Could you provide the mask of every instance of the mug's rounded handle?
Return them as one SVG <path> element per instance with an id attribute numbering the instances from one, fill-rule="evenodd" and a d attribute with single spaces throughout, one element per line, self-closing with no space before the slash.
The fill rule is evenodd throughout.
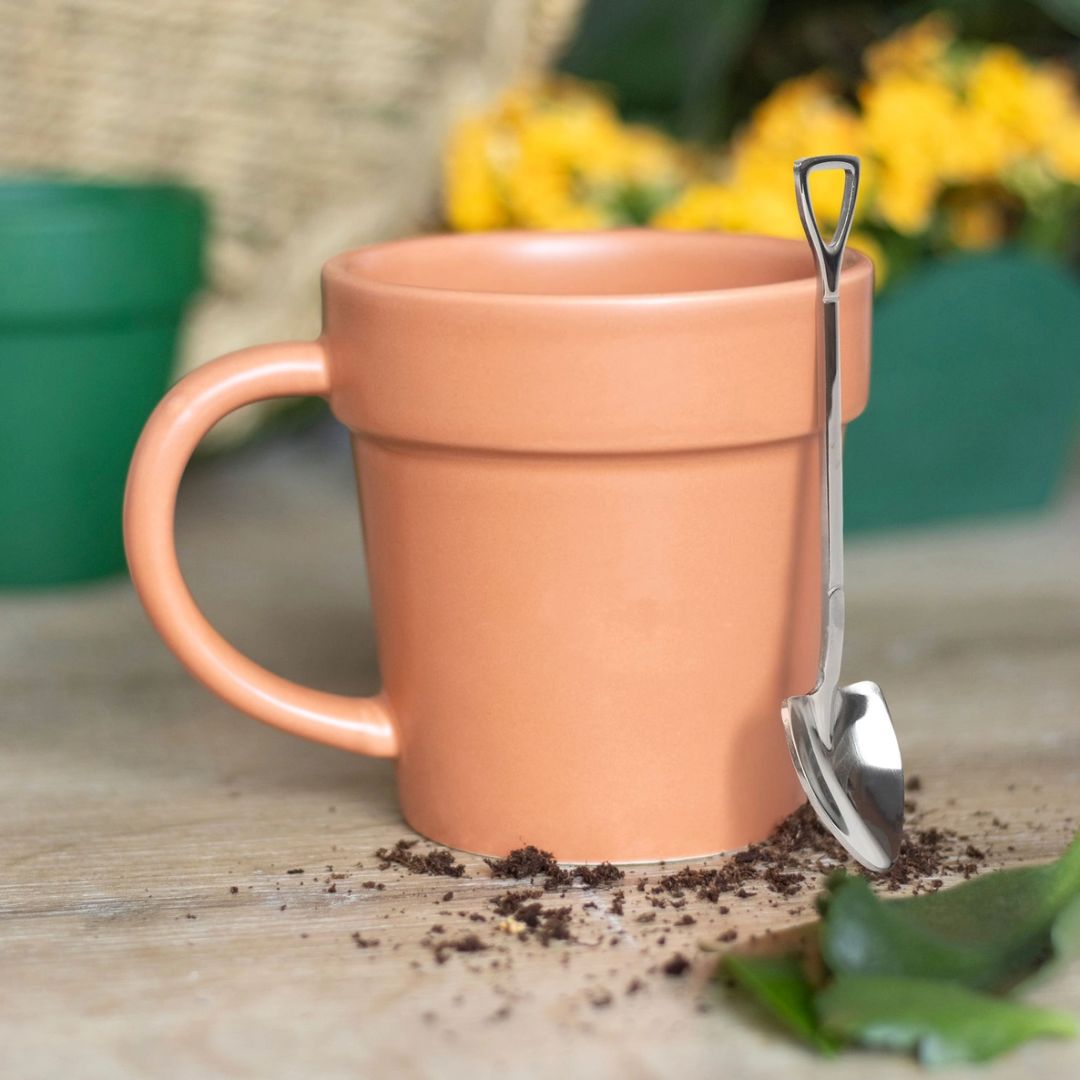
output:
<path id="1" fill-rule="evenodd" d="M 353 751 L 381 757 L 396 756 L 399 743 L 385 697 L 357 698 L 310 689 L 271 673 L 235 649 L 205 619 L 184 582 L 177 559 L 174 534 L 175 501 L 183 472 L 199 441 L 216 422 L 242 405 L 270 398 L 290 396 L 328 396 L 330 388 L 329 364 L 323 348 L 317 341 L 256 346 L 224 356 L 193 371 L 170 390 L 149 418 L 135 450 L 128 478 L 124 510 L 125 543 L 132 580 L 149 617 L 168 646 L 194 676 L 231 705 L 263 721 L 294 734 Z"/>

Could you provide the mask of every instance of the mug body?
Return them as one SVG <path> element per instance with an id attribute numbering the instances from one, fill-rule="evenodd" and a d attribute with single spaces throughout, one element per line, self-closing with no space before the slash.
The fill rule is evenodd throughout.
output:
<path id="1" fill-rule="evenodd" d="M 324 342 L 331 366 L 331 408 L 352 433 L 384 696 L 397 723 L 399 790 L 405 817 L 418 832 L 455 848 L 496 855 L 531 842 L 568 861 L 638 861 L 701 856 L 757 841 L 802 801 L 779 719 L 782 700 L 813 687 L 820 636 L 820 411 L 816 352 L 817 285 L 805 245 L 776 238 L 632 231 L 592 234 L 493 234 L 412 239 L 339 256 L 324 271 Z M 872 272 L 868 259 L 853 252 L 842 280 L 841 321 L 845 421 L 863 411 L 868 391 Z"/>

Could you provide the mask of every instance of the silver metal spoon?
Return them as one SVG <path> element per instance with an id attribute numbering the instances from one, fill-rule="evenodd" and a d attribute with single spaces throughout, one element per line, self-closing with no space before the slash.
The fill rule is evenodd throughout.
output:
<path id="1" fill-rule="evenodd" d="M 825 430 L 821 465 L 822 499 L 822 623 L 819 671 L 816 686 L 809 694 L 791 697 L 782 705 L 782 717 L 794 766 L 806 795 L 823 823 L 855 859 L 873 870 L 888 870 L 899 852 L 904 822 L 904 784 L 901 757 L 888 708 L 880 687 L 868 681 L 839 686 L 844 630 L 842 444 L 839 336 L 839 282 L 844 251 L 853 218 L 859 178 L 859 158 L 837 155 L 800 159 L 794 166 L 796 195 L 800 216 L 817 264 L 821 288 L 821 316 L 819 322 L 819 356 L 822 363 Z M 839 220 L 831 240 L 824 240 L 811 201 L 809 178 L 815 171 L 843 169 L 845 184 Z"/>

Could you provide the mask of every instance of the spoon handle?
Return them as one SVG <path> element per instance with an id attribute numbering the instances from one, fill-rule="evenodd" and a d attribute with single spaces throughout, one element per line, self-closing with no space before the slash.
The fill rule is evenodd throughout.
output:
<path id="1" fill-rule="evenodd" d="M 804 158 L 794 164 L 797 204 L 802 224 L 816 261 L 821 289 L 821 317 L 818 322 L 819 350 L 824 376 L 821 384 L 825 421 L 821 468 L 822 500 L 821 517 L 822 539 L 822 629 L 818 681 L 814 692 L 821 692 L 830 705 L 839 682 L 845 622 L 843 555 L 843 491 L 841 394 L 839 326 L 839 285 L 843 257 L 853 218 L 861 166 L 856 156 L 829 155 Z M 836 230 L 828 241 L 822 236 L 811 198 L 809 180 L 813 172 L 843 169 L 846 178 Z M 818 712 L 819 734 L 826 746 L 831 746 L 832 707 Z"/>

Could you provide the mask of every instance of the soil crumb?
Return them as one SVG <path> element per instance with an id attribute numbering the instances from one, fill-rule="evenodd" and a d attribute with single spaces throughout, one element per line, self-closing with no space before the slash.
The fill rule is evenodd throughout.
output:
<path id="1" fill-rule="evenodd" d="M 401 839 L 391 848 L 380 848 L 375 853 L 375 857 L 380 860 L 380 869 L 386 869 L 391 865 L 398 865 L 412 873 L 459 878 L 465 875 L 465 866 L 456 860 L 450 850 L 443 848 L 434 849 L 422 854 L 414 854 L 411 850 L 418 842 Z"/>

